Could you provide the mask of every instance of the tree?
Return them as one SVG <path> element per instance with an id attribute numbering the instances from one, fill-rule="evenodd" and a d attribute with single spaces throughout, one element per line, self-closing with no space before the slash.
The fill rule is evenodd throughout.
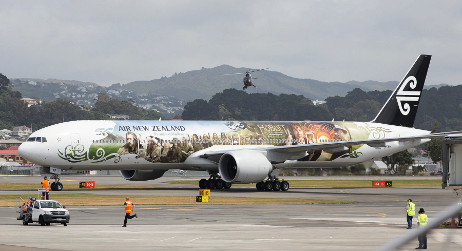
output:
<path id="1" fill-rule="evenodd" d="M 432 138 L 426 145 L 427 154 L 429 155 L 432 160 L 433 163 L 437 163 L 437 162 L 441 161 L 442 153 L 442 142 L 441 138 Z M 432 131 L 432 133 L 435 133 L 439 131 L 437 126 L 435 124 Z"/>
<path id="2" fill-rule="evenodd" d="M 385 163 L 389 166 L 393 174 L 394 173 L 399 173 L 400 169 L 402 170 L 406 170 L 407 166 L 413 164 L 412 155 L 411 153 L 410 153 L 406 150 L 399 152 L 387 157 L 385 157 Z M 397 168 L 400 167 L 402 168 Z"/>
<path id="3" fill-rule="evenodd" d="M 9 89 L 10 87 L 10 81 L 7 77 L 0 73 L 0 90 L 2 90 Z"/>

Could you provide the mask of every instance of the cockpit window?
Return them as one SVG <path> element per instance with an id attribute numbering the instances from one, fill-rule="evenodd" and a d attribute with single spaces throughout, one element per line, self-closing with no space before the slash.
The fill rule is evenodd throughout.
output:
<path id="1" fill-rule="evenodd" d="M 44 137 L 29 137 L 27 140 L 27 142 L 40 142 L 44 143 L 42 142 L 47 142 L 46 138 Z"/>

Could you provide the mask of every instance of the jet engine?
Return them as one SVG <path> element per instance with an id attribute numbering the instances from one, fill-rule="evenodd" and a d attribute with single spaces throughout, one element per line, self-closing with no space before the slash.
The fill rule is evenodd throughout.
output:
<path id="1" fill-rule="evenodd" d="M 162 177 L 166 170 L 120 170 L 120 172 L 123 178 L 127 180 L 134 181 L 140 181 L 153 180 Z"/>
<path id="2" fill-rule="evenodd" d="M 269 174 L 272 170 L 272 164 L 268 160 L 264 154 L 258 151 L 241 150 L 243 151 L 235 151 L 223 154 L 219 161 L 219 172 L 222 179 L 226 182 L 236 182 L 245 183 L 258 182 L 263 180 L 268 177 Z"/>

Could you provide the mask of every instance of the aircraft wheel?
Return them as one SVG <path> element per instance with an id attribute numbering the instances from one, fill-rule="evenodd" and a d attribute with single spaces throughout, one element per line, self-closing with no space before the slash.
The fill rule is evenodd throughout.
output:
<path id="1" fill-rule="evenodd" d="M 210 179 L 209 179 L 207 183 L 208 183 L 208 188 L 210 189 L 214 189 L 215 188 L 215 184 L 214 180 Z"/>
<path id="2" fill-rule="evenodd" d="M 224 181 L 221 179 L 217 179 L 215 183 L 215 185 L 216 189 L 221 190 L 219 189 L 223 189 L 224 185 Z"/>
<path id="3" fill-rule="evenodd" d="M 281 182 L 278 181 L 274 181 L 272 184 L 273 191 L 277 191 L 281 190 Z"/>
<path id="4" fill-rule="evenodd" d="M 63 189 L 63 184 L 61 182 L 57 182 L 56 185 L 56 191 L 62 191 Z"/>
<path id="5" fill-rule="evenodd" d="M 50 187 L 52 191 L 56 191 L 57 190 L 56 186 L 56 182 L 52 182 L 50 186 Z"/>
<path id="6" fill-rule="evenodd" d="M 263 191 L 265 189 L 264 182 L 260 181 L 261 182 L 257 182 L 256 187 L 258 191 Z"/>
<path id="7" fill-rule="evenodd" d="M 281 191 L 285 191 L 289 190 L 289 183 L 286 181 L 282 181 L 281 184 Z"/>
<path id="8" fill-rule="evenodd" d="M 267 191 L 271 191 L 273 187 L 272 184 L 272 182 L 268 181 L 264 183 L 264 189 Z"/>
<path id="9" fill-rule="evenodd" d="M 224 182 L 224 189 L 230 189 L 232 185 L 232 183 L 228 182 Z"/>
<path id="10" fill-rule="evenodd" d="M 207 180 L 205 179 L 201 179 L 199 182 L 199 187 L 202 189 L 206 189 L 207 187 Z"/>

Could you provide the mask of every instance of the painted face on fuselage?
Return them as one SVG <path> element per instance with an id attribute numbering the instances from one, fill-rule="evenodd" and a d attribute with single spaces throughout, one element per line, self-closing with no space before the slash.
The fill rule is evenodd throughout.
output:
<path id="1" fill-rule="evenodd" d="M 126 138 L 127 142 L 131 148 L 134 144 L 134 136 L 131 134 L 127 134 Z"/>

